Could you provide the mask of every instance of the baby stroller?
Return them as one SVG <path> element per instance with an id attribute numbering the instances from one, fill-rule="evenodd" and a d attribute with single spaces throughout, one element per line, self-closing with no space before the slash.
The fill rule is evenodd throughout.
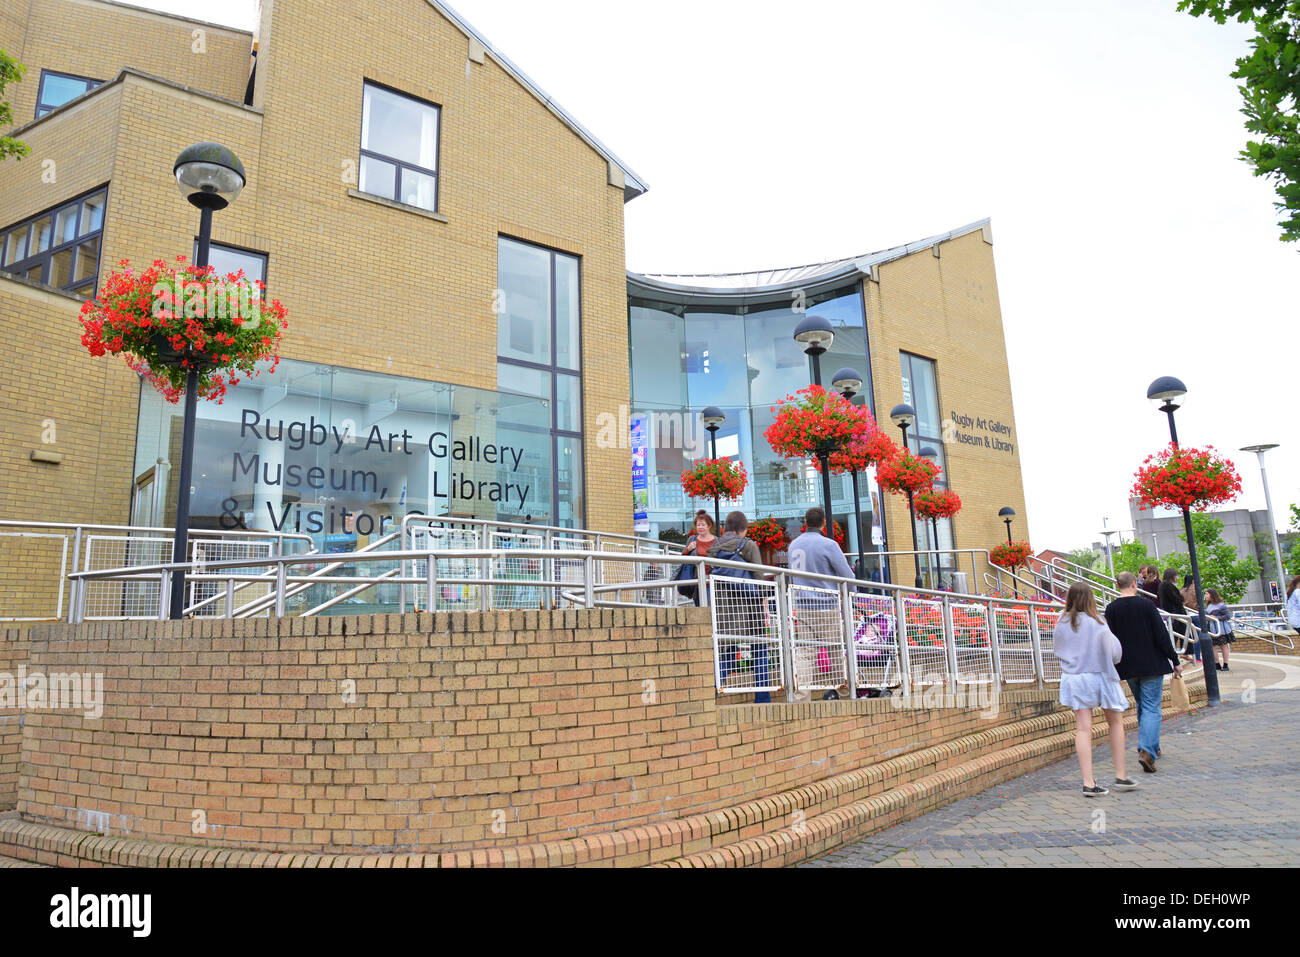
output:
<path id="1" fill-rule="evenodd" d="M 858 687 L 856 697 L 873 698 L 892 695 L 892 689 L 901 685 L 901 680 L 894 679 L 895 665 L 895 649 L 893 645 L 894 621 L 891 615 L 881 613 L 871 614 L 860 620 L 854 638 L 854 648 L 859 674 L 868 669 L 884 669 L 879 684 L 871 687 Z M 837 700 L 842 696 L 838 690 L 830 690 L 825 693 L 822 700 Z"/>

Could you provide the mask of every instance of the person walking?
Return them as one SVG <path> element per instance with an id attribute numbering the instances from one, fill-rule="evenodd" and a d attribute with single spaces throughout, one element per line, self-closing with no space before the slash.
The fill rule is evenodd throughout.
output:
<path id="1" fill-rule="evenodd" d="M 779 654 L 779 642 L 768 641 L 768 600 L 753 582 L 756 576 L 748 570 L 714 566 L 709 574 L 711 600 L 717 605 L 718 652 L 720 656 L 720 674 L 723 684 L 735 669 L 743 645 L 747 645 L 754 670 L 753 684 L 763 688 L 770 683 L 769 653 L 774 650 Z M 762 566 L 761 549 L 746 537 L 748 522 L 743 511 L 732 511 L 725 517 L 723 533 L 707 549 L 707 557 Z M 771 703 L 770 690 L 755 692 L 754 703 Z"/>
<path id="2" fill-rule="evenodd" d="M 1071 585 L 1066 597 L 1065 608 L 1053 631 L 1053 650 L 1061 665 L 1060 703 L 1074 711 L 1076 719 L 1076 751 L 1083 780 L 1083 795 L 1089 797 L 1105 795 L 1109 790 L 1096 782 L 1092 766 L 1092 711 L 1102 707 L 1107 722 L 1115 773 L 1114 787 L 1119 790 L 1132 790 L 1138 785 L 1125 775 L 1125 737 L 1122 716 L 1128 705 L 1115 664 L 1121 660 L 1122 646 L 1098 612 L 1095 597 L 1090 586 L 1081 581 Z"/>
<path id="3" fill-rule="evenodd" d="M 844 660 L 843 622 L 835 583 L 796 575 L 800 571 L 854 578 L 854 571 L 839 546 L 826 533 L 826 517 L 823 508 L 813 507 L 805 512 L 806 529 L 787 548 L 795 618 L 797 626 L 793 646 L 793 656 L 796 689 L 790 700 L 807 700 L 809 695 L 804 688 L 812 684 L 824 683 L 834 675 L 832 662 Z M 818 659 L 826 662 L 824 668 L 817 668 Z"/>
<path id="4" fill-rule="evenodd" d="M 1229 646 L 1234 640 L 1233 628 L 1230 610 L 1216 589 L 1210 587 L 1206 592 L 1206 621 L 1213 619 L 1217 624 L 1211 630 L 1217 670 L 1229 671 Z"/>
<path id="5" fill-rule="evenodd" d="M 1286 611 L 1288 622 L 1293 629 L 1300 631 L 1300 575 L 1296 575 L 1289 581 L 1287 590 Z"/>
<path id="6" fill-rule="evenodd" d="M 1159 586 L 1158 595 L 1160 609 L 1172 615 L 1186 615 L 1186 609 L 1182 599 L 1182 594 L 1176 583 L 1178 573 L 1176 568 L 1166 568 Z M 1185 638 L 1187 634 L 1187 626 L 1185 621 L 1176 620 L 1172 622 L 1173 631 L 1180 636 Z M 1190 660 L 1192 655 L 1184 652 L 1183 658 Z"/>
<path id="7" fill-rule="evenodd" d="M 1163 694 L 1164 676 L 1170 673 L 1181 675 L 1182 667 L 1163 620 L 1156 609 L 1137 595 L 1137 584 L 1133 573 L 1123 572 L 1116 578 L 1121 597 L 1107 605 L 1104 615 L 1109 628 L 1121 643 L 1123 653 L 1117 667 L 1119 677 L 1128 682 L 1136 702 L 1139 724 L 1138 735 L 1139 761 L 1145 772 L 1154 773 L 1160 752 L 1161 701 Z M 1167 572 L 1165 585 L 1170 583 Z"/>

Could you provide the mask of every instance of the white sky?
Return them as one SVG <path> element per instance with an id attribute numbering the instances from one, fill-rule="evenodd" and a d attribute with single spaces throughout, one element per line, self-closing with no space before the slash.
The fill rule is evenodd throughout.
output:
<path id="1" fill-rule="evenodd" d="M 1175 12 L 1175 0 L 857 0 L 613 3 L 601 0 L 457 0 L 451 5 L 648 182 L 651 190 L 627 206 L 627 266 L 649 272 L 744 270 L 821 261 L 897 245 L 991 216 L 1032 544 L 1064 549 L 1096 542 L 1105 515 L 1111 528 L 1128 527 L 1127 492 L 1139 461 L 1168 441 L 1165 419 L 1145 399 L 1146 386 L 1159 375 L 1177 375 L 1191 390 L 1177 421 L 1183 444 L 1213 444 L 1234 459 L 1244 479 L 1240 506 L 1264 507 L 1256 456 L 1235 449 L 1264 441 L 1283 444 L 1266 456 L 1275 513 L 1284 529 L 1288 503 L 1300 501 L 1300 434 L 1284 423 L 1295 414 L 1300 354 L 1300 247 L 1278 242 L 1273 187 L 1236 158 L 1246 139 L 1232 67 L 1250 31 Z M 144 5 L 251 28 L 254 0 L 161 0 Z"/>

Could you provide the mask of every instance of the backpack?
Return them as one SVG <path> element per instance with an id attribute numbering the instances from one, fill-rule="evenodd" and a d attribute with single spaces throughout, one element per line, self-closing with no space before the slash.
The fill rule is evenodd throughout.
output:
<path id="1" fill-rule="evenodd" d="M 735 598 L 756 599 L 759 593 L 757 586 L 751 583 L 754 575 L 746 569 L 726 567 L 710 566 L 710 575 L 715 578 L 722 577 L 735 580 L 720 590 L 720 594 Z M 742 536 L 731 549 L 719 552 L 714 557 L 720 560 L 742 562 L 746 560 L 740 555 L 743 545 L 748 539 Z"/>

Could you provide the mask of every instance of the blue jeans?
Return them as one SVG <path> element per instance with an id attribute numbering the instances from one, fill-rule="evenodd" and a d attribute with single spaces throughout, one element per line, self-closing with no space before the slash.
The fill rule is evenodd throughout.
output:
<path id="1" fill-rule="evenodd" d="M 1139 722 L 1138 729 L 1138 745 L 1154 758 L 1159 750 L 1160 744 L 1159 734 L 1162 717 L 1163 676 L 1148 677 L 1127 679 L 1136 701 Z"/>

